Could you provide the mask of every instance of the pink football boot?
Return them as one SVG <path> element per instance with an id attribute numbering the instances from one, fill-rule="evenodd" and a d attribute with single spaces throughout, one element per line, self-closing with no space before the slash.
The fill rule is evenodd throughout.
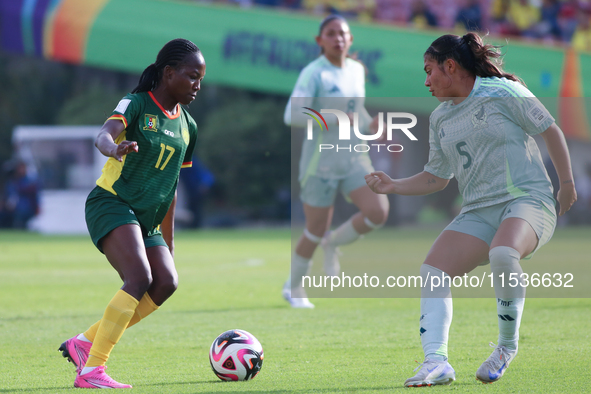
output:
<path id="1" fill-rule="evenodd" d="M 82 376 L 79 372 L 76 378 L 74 383 L 74 387 L 81 388 L 102 388 L 106 389 L 119 388 L 132 388 L 131 385 L 122 384 L 117 382 L 110 377 L 105 373 L 105 366 L 97 366 L 94 370 L 83 375 Z"/>
<path id="2" fill-rule="evenodd" d="M 88 358 L 92 343 L 79 340 L 76 336 L 61 344 L 58 350 L 62 352 L 63 357 L 68 359 L 68 361 L 73 363 L 76 367 L 77 374 L 79 373 L 85 365 Z"/>

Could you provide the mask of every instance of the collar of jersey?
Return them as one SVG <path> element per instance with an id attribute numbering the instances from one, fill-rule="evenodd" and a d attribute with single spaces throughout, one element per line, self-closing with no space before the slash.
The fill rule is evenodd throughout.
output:
<path id="1" fill-rule="evenodd" d="M 460 103 L 456 105 L 453 104 L 453 100 L 450 99 L 448 102 L 450 107 L 456 109 L 462 106 L 470 98 L 474 97 L 476 92 L 480 86 L 481 81 L 481 77 L 477 76 L 476 75 L 473 87 L 473 88 L 468 96 Z"/>
<path id="2" fill-rule="evenodd" d="M 170 119 L 175 119 L 179 117 L 180 115 L 180 108 L 179 104 L 177 104 L 176 109 L 176 114 L 174 115 L 169 114 L 169 112 L 165 110 L 162 106 L 156 99 L 151 91 L 147 92 L 151 98 L 154 102 L 166 116 Z"/>

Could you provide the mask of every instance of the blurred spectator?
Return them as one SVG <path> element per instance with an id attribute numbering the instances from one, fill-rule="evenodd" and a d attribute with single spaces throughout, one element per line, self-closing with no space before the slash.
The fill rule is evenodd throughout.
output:
<path id="1" fill-rule="evenodd" d="M 302 0 L 302 7 L 308 12 L 320 15 L 329 14 L 330 12 L 330 7 L 327 0 Z"/>
<path id="2" fill-rule="evenodd" d="M 461 24 L 466 31 L 480 31 L 482 28 L 482 15 L 481 8 L 480 4 L 478 0 L 464 0 L 462 5 L 457 14 L 455 20 L 456 25 Z"/>
<path id="3" fill-rule="evenodd" d="M 316 15 L 337 14 L 364 22 L 368 22 L 373 20 L 394 23 L 408 24 L 418 28 L 451 28 L 455 25 L 457 29 L 472 31 L 488 30 L 493 33 L 503 36 L 516 36 L 551 41 L 572 42 L 574 48 L 581 51 L 591 51 L 591 30 L 590 26 L 591 8 L 591 0 L 406 0 L 200 0 L 205 2 L 232 3 L 247 7 L 251 4 L 295 9 L 300 8 Z"/>
<path id="4" fill-rule="evenodd" d="M 562 40 L 566 42 L 570 42 L 573 35 L 576 29 L 577 25 L 577 12 L 579 8 L 578 0 L 566 0 L 561 3 L 560 11 L 558 15 L 558 20 L 560 28 L 562 35 Z"/>
<path id="5" fill-rule="evenodd" d="M 189 225 L 192 228 L 200 228 L 203 224 L 203 212 L 206 200 L 210 190 L 215 181 L 213 174 L 207 168 L 196 156 L 193 156 L 192 163 L 192 167 L 182 169 L 180 172 L 180 181 L 185 187 L 187 192 L 188 208 L 192 214 L 192 219 Z"/>
<path id="6" fill-rule="evenodd" d="M 39 198 L 40 184 L 36 175 L 29 171 L 25 162 L 21 160 L 15 160 L 9 162 L 6 168 L 8 179 L 5 185 L 2 217 L 0 220 L 3 226 L 21 229 L 25 229 L 28 221 L 39 213 Z"/>
<path id="7" fill-rule="evenodd" d="M 572 38 L 571 43 L 573 49 L 579 51 L 584 51 L 591 52 L 591 11 L 581 8 L 577 11 L 577 26 Z"/>
<path id="8" fill-rule="evenodd" d="M 356 3 L 355 11 L 357 15 L 357 20 L 361 22 L 368 22 L 373 21 L 376 8 L 376 0 L 359 0 L 354 2 Z"/>
<path id="9" fill-rule="evenodd" d="M 251 2 L 255 5 L 272 7 L 276 7 L 282 5 L 282 0 L 255 0 Z"/>
<path id="10" fill-rule="evenodd" d="M 285 8 L 293 9 L 297 9 L 301 8 L 301 0 L 283 0 L 281 6 Z"/>
<path id="11" fill-rule="evenodd" d="M 410 5 L 408 0 L 376 0 L 376 4 L 375 19 L 380 21 L 392 23 L 406 23 L 410 14 Z"/>
<path id="12" fill-rule="evenodd" d="M 367 22 L 372 21 L 376 6 L 375 0 L 303 0 L 302 3 L 303 8 L 309 12 L 322 15 L 327 14 L 338 14 L 348 19 L 356 19 L 363 22 Z"/>
<path id="13" fill-rule="evenodd" d="M 417 28 L 436 27 L 438 26 L 437 17 L 431 11 L 424 0 L 415 0 L 412 4 L 411 13 L 408 22 Z"/>
<path id="14" fill-rule="evenodd" d="M 507 16 L 510 4 L 510 0 L 493 0 L 491 7 L 491 13 L 492 20 L 496 23 L 501 24 L 507 22 Z"/>
<path id="15" fill-rule="evenodd" d="M 510 0 L 507 18 L 508 26 L 508 34 L 517 35 L 524 35 L 530 37 L 532 36 L 531 29 L 541 21 L 541 9 L 532 4 L 530 4 L 528 0 Z"/>
<path id="16" fill-rule="evenodd" d="M 541 11 L 541 20 L 530 28 L 529 33 L 532 38 L 545 39 L 562 40 L 562 32 L 559 23 L 558 18 L 561 8 L 561 3 L 557 0 L 543 0 Z"/>

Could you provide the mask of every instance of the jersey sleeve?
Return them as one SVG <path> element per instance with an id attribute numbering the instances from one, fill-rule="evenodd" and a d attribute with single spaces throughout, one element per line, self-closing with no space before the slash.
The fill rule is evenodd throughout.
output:
<path id="1" fill-rule="evenodd" d="M 519 126 L 528 134 L 533 136 L 541 133 L 548 129 L 555 121 L 555 120 L 549 112 L 537 98 L 533 97 L 528 97 L 519 101 L 511 108 Z"/>
<path id="2" fill-rule="evenodd" d="M 454 177 L 454 174 L 451 166 L 441 147 L 436 125 L 431 122 L 430 124 L 429 137 L 429 143 L 430 147 L 429 154 L 429 161 L 424 167 L 424 171 L 443 179 L 450 179 Z"/>
<path id="3" fill-rule="evenodd" d="M 190 140 L 189 142 L 181 168 L 185 168 L 192 167 L 192 159 L 196 147 L 197 133 L 198 128 L 196 123 L 194 119 L 187 115 L 188 120 L 188 124 Z"/>
<path id="4" fill-rule="evenodd" d="M 303 107 L 311 106 L 314 98 L 318 95 L 318 77 L 317 73 L 314 73 L 312 68 L 306 67 L 300 74 L 286 107 L 284 115 L 284 121 L 286 125 L 305 127 L 308 117 L 300 111 L 296 111 L 292 119 L 292 98 L 296 98 L 296 105 Z"/>
<path id="5" fill-rule="evenodd" d="M 123 122 L 126 129 L 129 124 L 136 120 L 141 109 L 141 103 L 138 96 L 134 94 L 128 94 L 122 99 L 121 99 L 109 118 L 107 120 L 115 119 Z"/>

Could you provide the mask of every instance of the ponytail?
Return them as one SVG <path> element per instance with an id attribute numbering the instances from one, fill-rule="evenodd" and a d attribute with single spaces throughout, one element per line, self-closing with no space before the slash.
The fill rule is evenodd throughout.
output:
<path id="1" fill-rule="evenodd" d="M 525 83 L 519 78 L 513 74 L 502 71 L 502 56 L 499 50 L 500 47 L 489 44 L 485 44 L 480 36 L 474 32 L 470 32 L 461 37 L 449 34 L 442 36 L 435 40 L 425 52 L 424 56 L 428 56 L 437 61 L 438 65 L 442 65 L 445 60 L 452 59 L 469 72 L 476 76 L 483 77 L 493 77 L 504 78 L 518 82 L 525 86 Z"/>
<path id="2" fill-rule="evenodd" d="M 188 40 L 184 39 L 174 39 L 165 44 L 159 52 L 157 56 L 156 62 L 151 64 L 143 71 L 138 84 L 132 93 L 153 91 L 158 85 L 163 74 L 162 75 L 163 70 L 167 65 L 176 68 L 182 65 L 184 60 L 189 54 L 200 53 L 199 49 L 195 44 Z"/>
<path id="3" fill-rule="evenodd" d="M 131 93 L 146 92 L 153 90 L 156 87 L 159 80 L 160 80 L 158 70 L 154 62 L 145 69 L 140 77 L 139 83 L 136 87 Z"/>

